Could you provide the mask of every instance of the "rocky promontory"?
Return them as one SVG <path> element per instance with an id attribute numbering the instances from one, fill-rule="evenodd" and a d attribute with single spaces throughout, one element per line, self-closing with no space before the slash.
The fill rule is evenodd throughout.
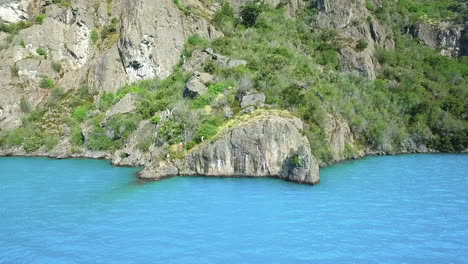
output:
<path id="1" fill-rule="evenodd" d="M 205 176 L 228 177 L 275 177 L 300 183 L 314 184 L 319 182 L 319 168 L 318 163 L 312 155 L 309 142 L 305 136 L 301 134 L 303 124 L 299 119 L 292 117 L 284 117 L 271 115 L 259 117 L 228 129 L 211 142 L 206 142 L 197 148 L 191 151 L 182 159 L 174 160 L 169 159 L 151 162 L 140 174 L 140 178 L 157 180 L 174 176 Z"/>

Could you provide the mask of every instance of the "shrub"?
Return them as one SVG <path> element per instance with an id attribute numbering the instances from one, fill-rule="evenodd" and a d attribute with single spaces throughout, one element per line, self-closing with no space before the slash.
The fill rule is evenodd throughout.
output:
<path id="1" fill-rule="evenodd" d="M 192 35 L 194 36 L 190 36 L 187 41 L 188 44 L 196 46 L 205 44 L 206 42 L 206 40 L 201 37 L 197 35 Z"/>
<path id="2" fill-rule="evenodd" d="M 44 48 L 40 47 L 36 49 L 37 54 L 41 56 L 45 56 L 44 57 L 46 60 L 48 56 L 47 57 L 47 52 Z"/>
<path id="3" fill-rule="evenodd" d="M 33 152 L 39 150 L 40 148 L 44 143 L 44 139 L 39 135 L 33 135 L 25 138 L 23 143 L 23 147 L 26 152 Z"/>
<path id="4" fill-rule="evenodd" d="M 173 2 L 177 7 L 177 8 L 185 14 L 187 15 L 191 13 L 190 10 L 183 6 L 180 2 L 180 0 L 173 0 Z"/>
<path id="5" fill-rule="evenodd" d="M 302 161 L 299 155 L 297 154 L 296 154 L 292 156 L 291 159 L 291 163 L 295 165 L 293 166 L 300 167 L 302 166 Z"/>
<path id="6" fill-rule="evenodd" d="M 102 111 L 104 111 L 110 108 L 113 104 L 115 100 L 115 96 L 114 93 L 110 92 L 104 92 L 104 93 L 101 97 L 99 103 L 99 109 Z"/>
<path id="7" fill-rule="evenodd" d="M 57 137 L 51 134 L 48 134 L 44 137 L 43 142 L 45 147 L 47 151 L 50 151 L 58 144 L 59 140 Z"/>
<path id="8" fill-rule="evenodd" d="M 19 77 L 19 67 L 15 64 L 10 67 L 11 73 L 12 76 L 15 77 Z"/>
<path id="9" fill-rule="evenodd" d="M 362 39 L 360 39 L 357 44 L 356 47 L 357 49 L 361 51 L 367 48 L 368 46 L 368 42 L 366 40 Z"/>
<path id="10" fill-rule="evenodd" d="M 189 150 L 195 147 L 197 144 L 195 141 L 190 141 L 185 144 L 185 149 L 188 150 Z"/>
<path id="11" fill-rule="evenodd" d="M 31 110 L 31 108 L 28 101 L 23 97 L 22 97 L 20 101 L 20 108 L 23 113 L 29 113 Z"/>
<path id="12" fill-rule="evenodd" d="M 53 88 L 54 86 L 54 81 L 46 76 L 44 76 L 41 81 L 40 83 L 40 87 L 43 88 Z"/>
<path id="13" fill-rule="evenodd" d="M 103 128 L 99 127 L 98 127 L 93 130 L 88 139 L 88 142 L 87 147 L 92 150 L 97 150 L 101 151 L 106 150 L 114 150 L 119 147 L 121 143 L 112 141 L 106 134 Z"/>
<path id="14" fill-rule="evenodd" d="M 94 44 L 98 41 L 99 37 L 98 29 L 97 28 L 93 28 L 92 32 L 91 33 L 91 37 L 90 35 L 92 43 Z"/>
<path id="15" fill-rule="evenodd" d="M 199 96 L 192 100 L 191 101 L 191 107 L 195 109 L 198 109 L 203 108 L 211 104 L 212 100 L 212 97 L 207 95 L 201 95 L 203 96 Z"/>
<path id="16" fill-rule="evenodd" d="M 14 146 L 18 146 L 21 145 L 26 137 L 33 135 L 34 134 L 30 131 L 22 127 L 16 129 L 11 131 L 8 133 L 6 138 L 4 144 L 10 147 Z"/>
<path id="17" fill-rule="evenodd" d="M 160 116 L 156 116 L 158 115 L 154 116 L 151 118 L 151 122 L 154 124 L 158 124 L 161 120 Z"/>
<path id="18" fill-rule="evenodd" d="M 84 142 L 84 136 L 82 132 L 80 127 L 78 126 L 73 126 L 71 132 L 71 140 L 73 144 L 81 146 Z"/>
<path id="19" fill-rule="evenodd" d="M 366 3 L 366 7 L 369 11 L 373 11 L 375 10 L 375 6 L 373 2 L 371 0 L 367 0 Z"/>
<path id="20" fill-rule="evenodd" d="M 116 132 L 114 138 L 124 139 L 128 137 L 131 133 L 137 129 L 140 122 L 141 122 L 142 118 L 140 115 L 136 114 L 118 114 L 111 117 L 106 126 Z"/>
<path id="21" fill-rule="evenodd" d="M 137 148 L 142 151 L 147 152 L 145 151 L 149 151 L 149 149 L 153 143 L 153 138 L 151 136 L 147 136 L 142 138 L 141 138 L 139 142 L 137 144 Z"/>
<path id="22" fill-rule="evenodd" d="M 17 33 L 21 30 L 29 27 L 33 25 L 32 24 L 30 21 L 21 21 L 17 23 L 0 23 L 0 31 L 12 34 L 16 34 Z"/>
<path id="23" fill-rule="evenodd" d="M 218 28 L 216 29 L 220 29 L 224 32 L 229 32 L 233 30 L 237 22 L 235 15 L 234 10 L 228 1 L 223 1 L 221 4 L 221 8 L 218 9 L 215 14 L 212 20 L 212 23 Z"/>
<path id="24" fill-rule="evenodd" d="M 83 107 L 78 107 L 77 110 L 76 108 L 72 114 L 72 117 L 78 121 L 81 122 L 83 122 L 86 118 L 88 114 L 88 112 L 87 108 Z"/>
<path id="25" fill-rule="evenodd" d="M 195 137 L 195 140 L 200 143 L 201 142 L 204 140 L 207 140 L 213 137 L 217 134 L 218 130 L 218 128 L 212 124 L 210 123 L 203 123 L 198 130 Z"/>
<path id="26" fill-rule="evenodd" d="M 37 22 L 35 23 L 42 24 L 46 17 L 46 15 L 44 14 L 39 14 L 36 18 L 35 20 Z"/>
<path id="27" fill-rule="evenodd" d="M 255 25 L 257 21 L 258 17 L 262 11 L 262 10 L 261 6 L 257 3 L 251 3 L 242 7 L 240 14 L 242 24 L 243 24 L 248 27 L 251 27 Z"/>
<path id="28" fill-rule="evenodd" d="M 183 134 L 184 130 L 181 124 L 172 120 L 166 120 L 158 131 L 158 142 L 161 144 L 168 143 L 166 144 L 172 145 L 178 143 L 184 142 L 184 139 Z"/>
<path id="29" fill-rule="evenodd" d="M 127 86 L 119 88 L 118 93 L 117 91 L 116 97 L 118 100 L 122 99 L 125 95 L 129 93 L 140 94 L 146 91 L 144 90 L 147 90 L 142 87 L 137 85 L 129 85 L 131 86 Z"/>
<path id="30" fill-rule="evenodd" d="M 60 73 L 62 70 L 62 65 L 60 61 L 53 61 L 51 65 L 53 70 L 58 73 Z"/>
<path id="31" fill-rule="evenodd" d="M 216 95 L 224 92 L 229 86 L 233 85 L 233 83 L 231 82 L 222 82 L 224 83 L 219 83 L 211 85 L 208 88 L 208 93 L 213 94 L 211 95 Z"/>

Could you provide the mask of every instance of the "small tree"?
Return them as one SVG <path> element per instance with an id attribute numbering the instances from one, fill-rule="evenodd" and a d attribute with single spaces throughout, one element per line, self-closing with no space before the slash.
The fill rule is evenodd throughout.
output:
<path id="1" fill-rule="evenodd" d="M 241 19 L 243 24 L 248 27 L 251 27 L 255 25 L 257 21 L 258 17 L 262 11 L 262 9 L 260 5 L 256 3 L 251 3 L 249 4 L 244 6 L 241 11 L 240 14 Z"/>

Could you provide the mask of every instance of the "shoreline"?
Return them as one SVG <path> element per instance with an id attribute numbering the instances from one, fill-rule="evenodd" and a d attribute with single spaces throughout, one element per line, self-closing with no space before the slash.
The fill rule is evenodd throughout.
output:
<path id="1" fill-rule="evenodd" d="M 111 154 L 102 156 L 98 155 L 73 155 L 65 156 L 42 153 L 35 153 L 30 155 L 23 153 L 16 154 L 12 153 L 4 153 L 5 150 L 0 150 L 0 158 L 5 157 L 30 158 L 44 158 L 57 160 L 80 159 L 87 159 L 108 161 L 110 165 L 114 167 L 131 168 L 140 168 L 137 172 L 134 173 L 135 178 L 142 184 L 153 182 L 175 177 L 182 177 L 180 176 L 170 176 L 158 179 L 144 178 L 139 177 L 140 172 L 147 166 L 116 165 L 112 163 Z M 371 153 L 358 157 L 349 159 L 345 159 L 319 166 L 320 169 L 350 161 L 362 160 L 370 157 L 385 156 L 393 156 L 417 154 L 439 154 L 446 155 L 455 154 L 466 155 L 468 152 L 464 151 L 460 152 L 450 152 L 430 151 L 425 152 L 404 152 L 392 154 L 376 153 Z M 285 181 L 303 185 L 312 185 L 319 184 L 320 180 L 312 184 L 308 183 L 303 183 L 290 180 L 283 178 L 272 176 L 258 177 L 254 177 L 239 175 L 241 176 L 205 175 L 187 175 L 187 177 L 219 178 L 268 178 L 284 180 Z"/>

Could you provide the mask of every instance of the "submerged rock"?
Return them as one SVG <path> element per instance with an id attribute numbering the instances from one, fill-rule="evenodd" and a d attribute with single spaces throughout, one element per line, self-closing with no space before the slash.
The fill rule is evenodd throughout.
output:
<path id="1" fill-rule="evenodd" d="M 312 155 L 309 143 L 306 137 L 301 134 L 303 123 L 298 119 L 271 115 L 256 118 L 223 133 L 216 141 L 204 144 L 188 153 L 184 158 L 177 160 L 166 159 L 153 162 L 140 173 L 140 178 L 157 180 L 173 176 L 200 176 L 223 177 L 275 177 L 300 183 L 314 184 L 319 182 L 318 163 Z"/>

